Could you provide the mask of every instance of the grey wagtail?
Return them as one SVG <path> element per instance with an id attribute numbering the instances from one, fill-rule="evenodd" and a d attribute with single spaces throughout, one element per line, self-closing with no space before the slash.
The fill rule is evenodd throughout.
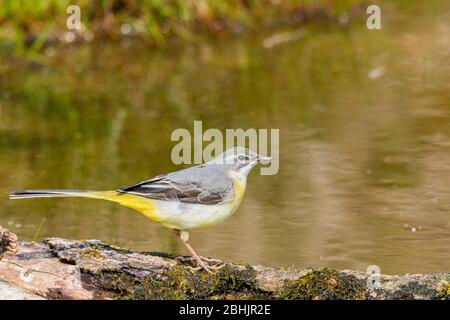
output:
<path id="1" fill-rule="evenodd" d="M 221 222 L 232 215 L 240 205 L 244 194 L 248 174 L 255 165 L 262 162 L 271 161 L 270 157 L 261 156 L 245 148 L 238 147 L 229 149 L 214 159 L 203 164 L 167 174 L 161 175 L 134 185 L 114 191 L 62 190 L 19 190 L 10 194 L 10 199 L 57 197 L 82 197 L 109 200 L 134 209 L 153 220 L 159 222 L 168 228 L 173 229 L 196 261 L 199 267 L 208 272 L 217 267 L 209 266 L 206 262 L 215 260 L 199 256 L 188 242 L 189 238 L 188 230 L 213 225 Z"/>

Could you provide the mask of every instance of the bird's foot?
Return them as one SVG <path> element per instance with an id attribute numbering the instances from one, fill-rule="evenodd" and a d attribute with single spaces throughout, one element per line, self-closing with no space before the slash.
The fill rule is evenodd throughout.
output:
<path id="1" fill-rule="evenodd" d="M 195 257 L 191 256 L 180 256 L 176 257 L 176 259 L 182 262 L 196 262 L 198 261 Z M 223 263 L 223 261 L 219 259 L 207 257 L 199 256 L 200 260 L 204 261 L 202 262 L 213 263 L 219 263 L 217 264 Z"/>
<path id="2" fill-rule="evenodd" d="M 225 266 L 226 264 L 224 263 L 220 265 L 211 265 L 204 263 L 200 264 L 199 262 L 197 267 L 189 267 L 189 269 L 193 271 L 197 271 L 202 270 L 202 269 L 208 273 L 212 274 L 214 270 L 219 270 Z"/>
<path id="3" fill-rule="evenodd" d="M 194 267 L 189 267 L 190 270 L 195 271 L 204 270 L 209 273 L 213 273 L 213 270 L 218 270 L 224 267 L 225 265 L 222 260 L 200 256 L 198 256 L 198 260 L 196 257 L 177 257 L 176 259 L 184 263 L 187 262 L 195 263 L 197 265 Z M 211 265 L 208 263 L 214 263 L 219 265 Z"/>

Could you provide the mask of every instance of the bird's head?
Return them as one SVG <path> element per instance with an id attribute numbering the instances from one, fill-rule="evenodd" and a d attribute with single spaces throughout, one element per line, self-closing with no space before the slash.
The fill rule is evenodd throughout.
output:
<path id="1" fill-rule="evenodd" d="M 245 178 L 254 166 L 260 163 L 264 163 L 268 162 L 273 158 L 259 155 L 256 153 L 246 148 L 240 147 L 235 147 L 227 150 L 211 161 L 210 163 L 219 164 L 225 164 L 231 172 L 239 177 Z"/>

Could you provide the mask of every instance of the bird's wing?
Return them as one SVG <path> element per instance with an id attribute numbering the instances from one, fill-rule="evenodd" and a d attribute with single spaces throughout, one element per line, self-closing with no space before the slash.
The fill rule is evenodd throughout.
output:
<path id="1" fill-rule="evenodd" d="M 118 192 L 139 195 L 150 199 L 170 201 L 178 201 L 183 203 L 211 205 L 226 202 L 230 197 L 230 192 L 234 192 L 233 182 L 225 172 L 216 168 L 211 168 L 202 166 L 198 166 L 165 175 L 161 175 L 154 178 L 129 187 L 119 189 Z"/>

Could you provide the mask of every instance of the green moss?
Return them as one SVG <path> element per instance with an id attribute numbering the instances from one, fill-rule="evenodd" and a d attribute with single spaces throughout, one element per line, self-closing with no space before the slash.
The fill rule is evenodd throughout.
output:
<path id="1" fill-rule="evenodd" d="M 126 271 L 116 271 L 106 272 L 103 270 L 96 274 L 89 274 L 86 281 L 96 286 L 109 290 L 112 298 L 119 299 L 210 299 L 214 300 L 221 299 L 261 299 L 269 297 L 259 290 L 256 286 L 256 272 L 249 266 L 235 266 L 227 265 L 212 274 L 209 274 L 203 271 L 193 271 L 180 264 L 172 268 L 162 275 L 157 275 L 149 274 L 143 277 L 136 277 L 130 269 L 130 274 Z"/>
<path id="2" fill-rule="evenodd" d="M 311 270 L 308 274 L 296 280 L 291 280 L 285 281 L 284 287 L 280 290 L 279 297 L 282 299 L 319 300 L 354 299 L 362 300 L 367 298 L 364 281 L 356 278 L 352 275 L 347 275 L 328 268 Z"/>
<path id="3" fill-rule="evenodd" d="M 210 296 L 220 299 L 250 299 L 267 298 L 267 295 L 258 289 L 256 285 L 256 272 L 250 265 L 246 264 L 239 267 L 228 265 L 221 269 L 216 276 L 212 278 L 210 290 Z"/>
<path id="4" fill-rule="evenodd" d="M 148 296 L 157 293 L 161 298 L 168 299 L 238 299 L 261 298 L 264 297 L 255 286 L 255 279 L 256 273 L 249 265 L 241 268 L 235 266 L 227 265 L 213 274 L 209 274 L 205 272 L 195 272 L 185 268 L 179 264 L 168 273 L 168 280 L 161 284 L 150 278 L 143 282 L 144 290 L 140 290 Z M 132 294 L 132 298 L 136 298 L 136 294 Z"/>

